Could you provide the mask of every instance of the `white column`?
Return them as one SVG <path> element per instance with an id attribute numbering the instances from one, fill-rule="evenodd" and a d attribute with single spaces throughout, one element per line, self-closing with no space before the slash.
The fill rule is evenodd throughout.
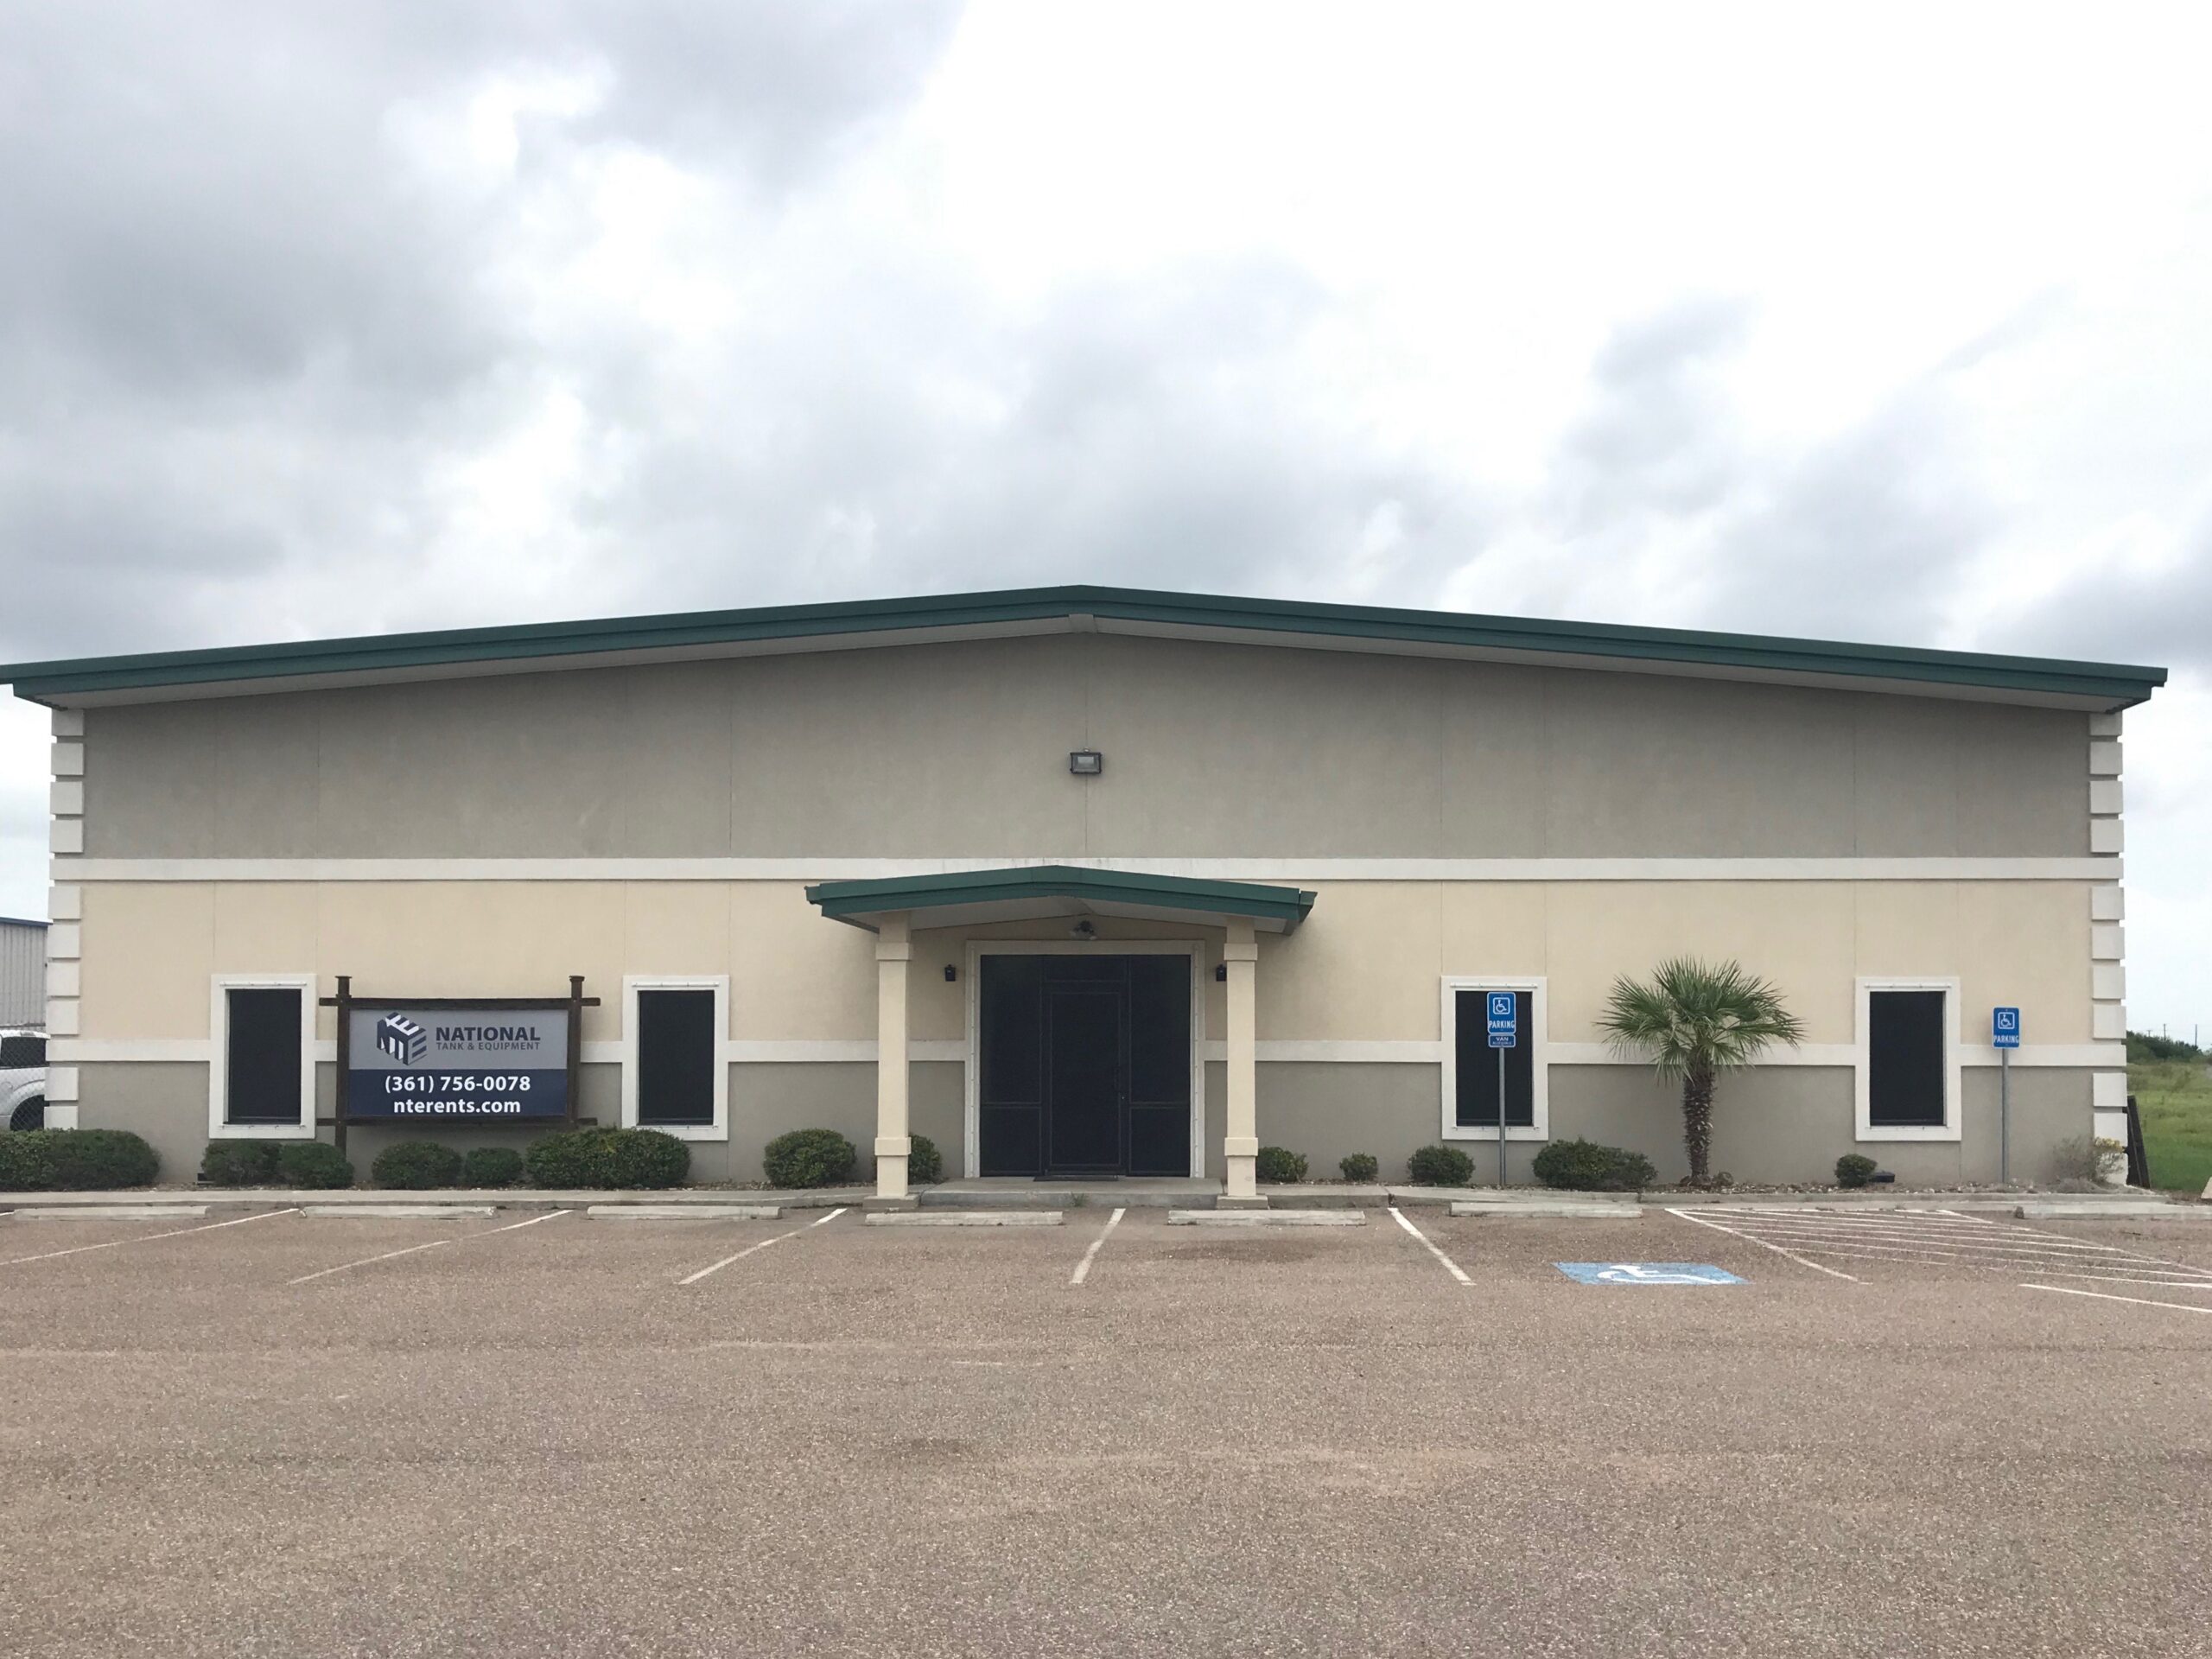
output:
<path id="1" fill-rule="evenodd" d="M 51 925 L 47 933 L 46 1022 L 50 1041 L 44 1123 L 48 1128 L 74 1128 L 79 1125 L 79 1076 L 77 1065 L 65 1062 L 80 1030 L 81 889 L 75 882 L 69 865 L 84 849 L 85 714 L 81 709 L 55 709 L 52 715 L 50 835 L 54 880 L 49 898 Z"/>
<path id="2" fill-rule="evenodd" d="M 898 1199 L 908 1196 L 909 1092 L 907 983 L 911 947 L 909 918 L 904 914 L 885 917 L 879 928 L 875 952 L 878 967 L 877 1130 L 874 1144 L 878 1198 Z"/>
<path id="3" fill-rule="evenodd" d="M 1257 948 L 1252 924 L 1248 920 L 1229 922 L 1224 951 L 1226 976 L 1226 1106 L 1224 1144 L 1225 1198 L 1247 1200 L 1256 1198 L 1255 1159 L 1259 1143 L 1256 1134 L 1256 1050 L 1255 982 Z"/>

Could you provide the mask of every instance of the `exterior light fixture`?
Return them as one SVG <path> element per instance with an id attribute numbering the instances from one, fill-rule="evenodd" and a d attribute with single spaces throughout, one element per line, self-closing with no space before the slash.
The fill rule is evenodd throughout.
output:
<path id="1" fill-rule="evenodd" d="M 1069 767 L 1071 773 L 1078 776 L 1096 776 L 1103 774 L 1103 753 L 1096 750 L 1077 750 L 1069 753 Z"/>
<path id="2" fill-rule="evenodd" d="M 1213 977 L 1218 982 L 1225 982 L 1227 979 L 1226 963 L 1223 962 L 1215 965 Z"/>
<path id="3" fill-rule="evenodd" d="M 1090 942 L 1096 938 L 1096 930 L 1090 918 L 1086 917 L 1078 920 L 1071 930 L 1071 936 L 1078 941 Z"/>
<path id="4" fill-rule="evenodd" d="M 944 966 L 944 978 L 946 982 L 955 982 L 957 979 L 956 966 L 949 963 Z"/>

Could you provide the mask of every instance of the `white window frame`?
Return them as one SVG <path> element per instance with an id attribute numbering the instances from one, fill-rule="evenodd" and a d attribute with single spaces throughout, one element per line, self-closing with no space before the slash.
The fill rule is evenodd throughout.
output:
<path id="1" fill-rule="evenodd" d="M 1859 976 L 1856 982 L 1856 1024 L 1854 1071 L 1855 1139 L 1861 1143 L 1912 1142 L 1959 1142 L 1962 1141 L 1962 1058 L 1960 1035 L 1961 982 L 1958 976 Z M 1940 991 L 1946 994 L 1943 1071 L 1944 1123 L 1935 1126 L 1872 1125 L 1871 1119 L 1871 995 L 1877 991 Z"/>
<path id="2" fill-rule="evenodd" d="M 732 1060 L 729 1029 L 730 976 L 626 976 L 623 982 L 620 1122 L 623 1128 L 650 1128 L 686 1141 L 715 1142 L 728 1141 L 729 1083 Z M 639 1118 L 639 992 L 658 990 L 711 990 L 715 995 L 715 1024 L 713 1122 L 702 1125 L 640 1124 Z"/>
<path id="3" fill-rule="evenodd" d="M 1127 939 L 1113 938 L 1077 943 L 1066 940 L 970 939 L 965 950 L 965 1044 L 963 1164 L 965 1179 L 980 1179 L 980 1027 L 982 962 L 985 957 L 1001 955 L 1186 955 L 1191 963 L 1190 1048 L 1192 1097 L 1188 1166 L 1192 1179 L 1203 1178 L 1205 1164 L 1206 1091 L 1206 943 L 1202 939 L 1174 938 Z"/>
<path id="4" fill-rule="evenodd" d="M 317 1038 L 318 982 L 314 974 L 231 974 L 213 976 L 211 982 L 208 1129 L 210 1139 L 309 1140 L 316 1139 L 318 1046 Z M 298 1124 L 231 1123 L 227 1122 L 228 993 L 234 989 L 295 990 L 301 994 L 301 1121 Z"/>
<path id="5" fill-rule="evenodd" d="M 1508 1141 L 1541 1142 L 1548 1141 L 1548 980 L 1545 976 L 1444 976 L 1441 982 L 1440 1003 L 1441 1062 L 1441 1135 L 1444 1140 L 1495 1143 L 1498 1136 L 1496 1127 L 1461 1126 L 1457 1122 L 1457 1014 L 1459 994 L 1466 991 L 1512 991 L 1530 995 L 1529 1030 L 1516 1033 L 1522 1044 L 1530 1047 L 1532 1065 L 1532 1124 L 1528 1127 L 1508 1125 L 1504 1133 Z"/>

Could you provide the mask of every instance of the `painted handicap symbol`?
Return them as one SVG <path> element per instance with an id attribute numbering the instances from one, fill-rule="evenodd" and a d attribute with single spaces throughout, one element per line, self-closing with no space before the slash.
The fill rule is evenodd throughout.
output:
<path id="1" fill-rule="evenodd" d="M 1738 1276 L 1709 1264 L 1672 1262 L 1560 1262 L 1555 1265 L 1577 1283 L 1600 1284 L 1678 1286 L 1740 1284 L 1745 1281 Z"/>

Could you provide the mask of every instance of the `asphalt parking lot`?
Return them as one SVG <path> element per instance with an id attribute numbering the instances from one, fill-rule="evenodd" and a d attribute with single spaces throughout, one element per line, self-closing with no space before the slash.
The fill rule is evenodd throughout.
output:
<path id="1" fill-rule="evenodd" d="M 1370 1215 L 1363 1227 L 1234 1232 L 1168 1226 L 1157 1211 L 1074 1210 L 1058 1229 L 868 1228 L 855 1212 L 763 1222 L 604 1222 L 574 1214 L 428 1223 L 270 1216 L 234 1224 L 0 1221 L 2 1646 L 28 1654 L 2203 1654 L 2212 1549 L 2212 1226 L 1656 1213 L 1635 1223 Z M 1557 1263 L 1710 1265 L 1736 1284 L 1574 1282 Z"/>

